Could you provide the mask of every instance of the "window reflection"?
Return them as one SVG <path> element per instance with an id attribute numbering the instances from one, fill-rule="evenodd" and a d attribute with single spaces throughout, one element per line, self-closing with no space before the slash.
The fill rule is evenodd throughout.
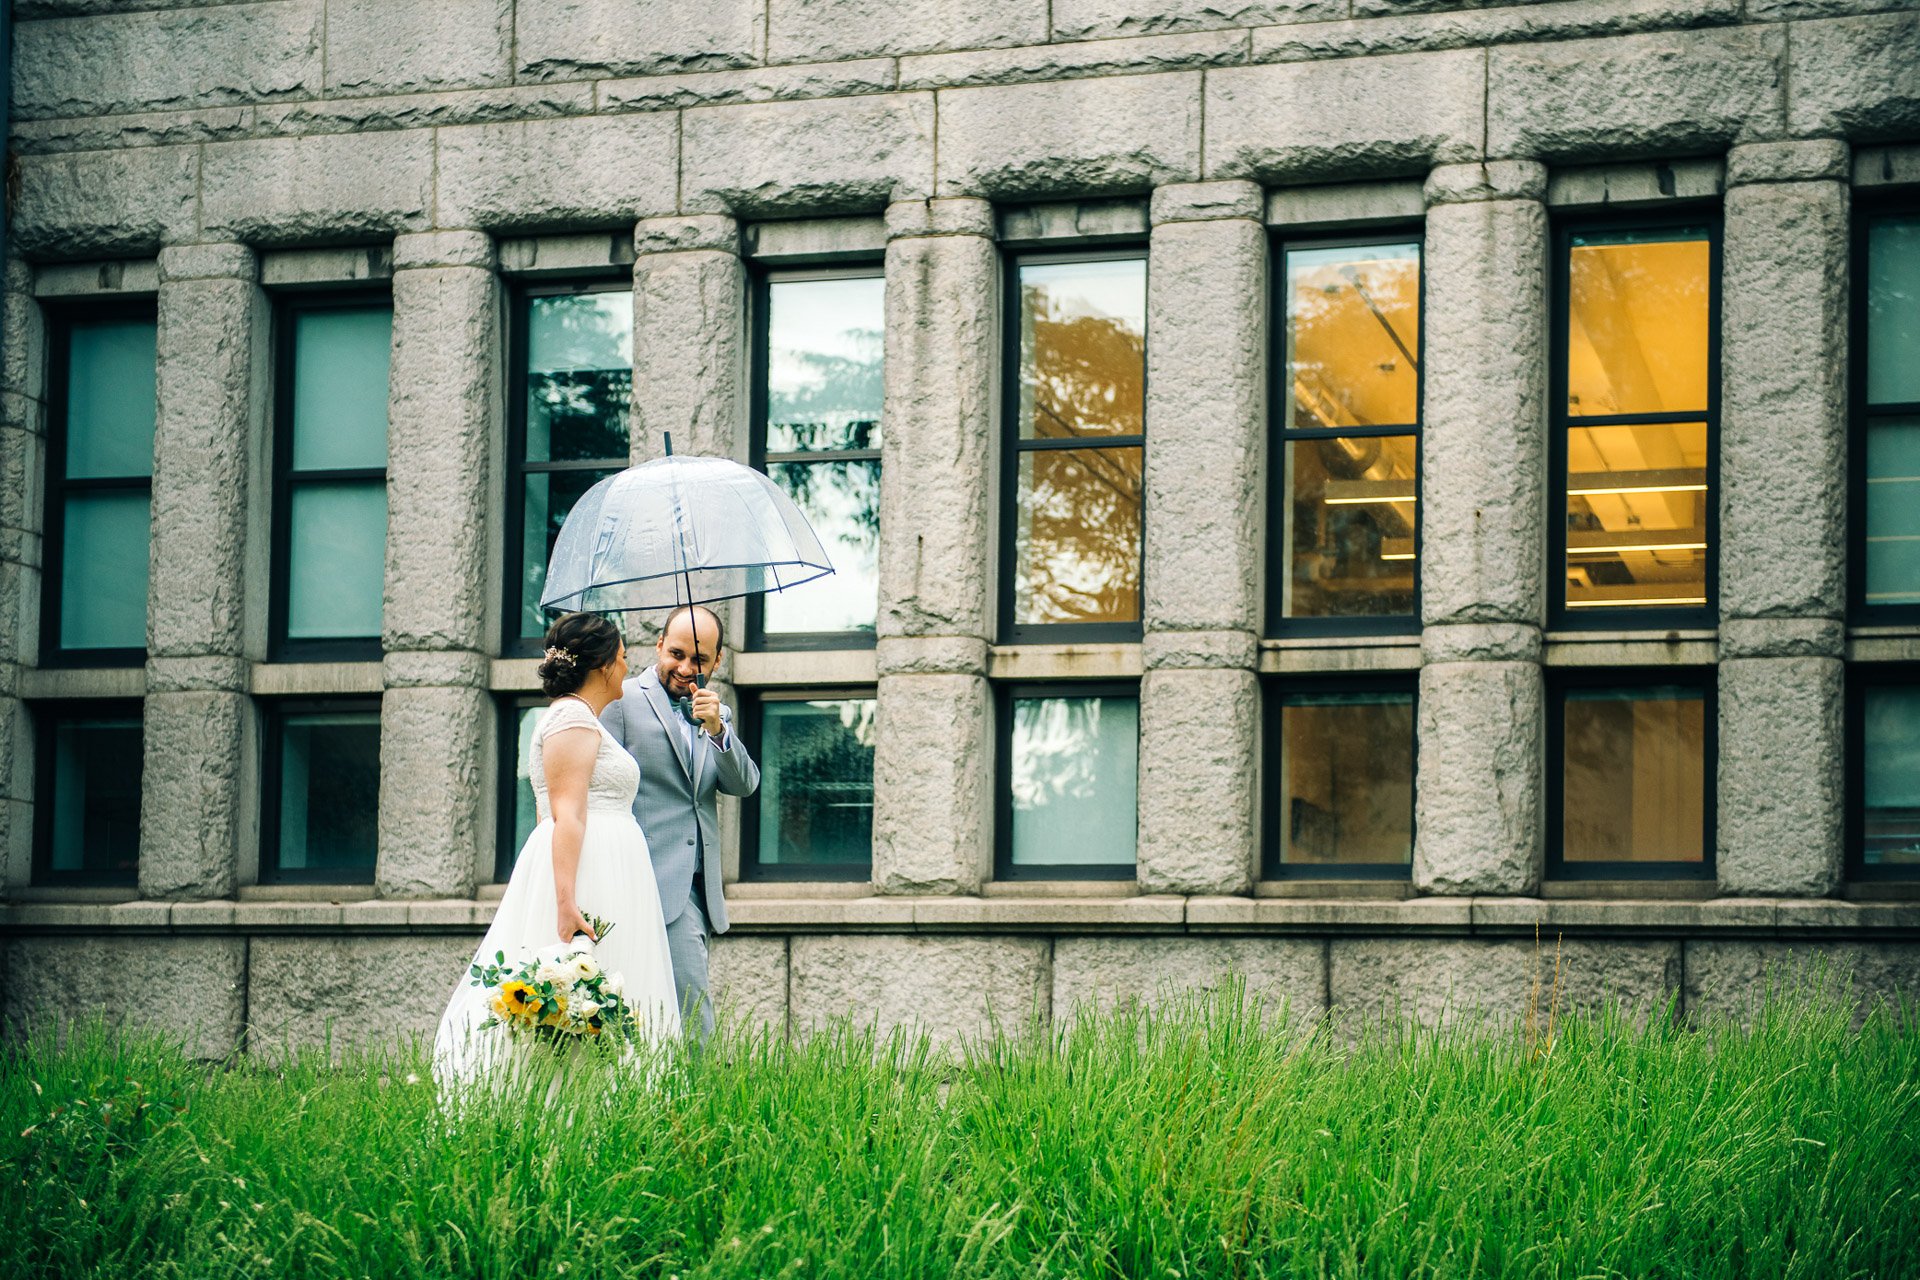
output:
<path id="1" fill-rule="evenodd" d="M 1705 230 L 1626 231 L 1573 235 L 1569 260 L 1567 409 L 1574 417 L 1704 411 L 1708 404 L 1708 363 L 1710 260 Z"/>
<path id="2" fill-rule="evenodd" d="M 1128 622 L 1140 617 L 1140 545 L 1144 453 L 1139 447 L 1093 450 L 1055 450 L 1024 453 L 1019 460 L 1015 582 L 1017 623 Z"/>
<path id="3" fill-rule="evenodd" d="M 1704 807 L 1707 784 L 1705 750 L 1707 705 L 1703 690 L 1693 686 L 1653 686 L 1628 688 L 1566 690 L 1561 744 L 1563 816 L 1562 857 L 1565 862 L 1703 862 L 1705 840 Z"/>
<path id="4" fill-rule="evenodd" d="M 1413 613 L 1416 582 L 1416 440 L 1411 435 L 1300 439 L 1287 443 L 1284 460 L 1286 486 L 1291 498 L 1285 531 L 1285 557 L 1290 570 L 1282 586 L 1284 617 L 1371 616 Z"/>
<path id="5" fill-rule="evenodd" d="M 283 713 L 278 726 L 279 740 L 277 871 L 292 878 L 360 880 L 372 879 L 377 847 L 380 724 L 378 710 Z"/>
<path id="6" fill-rule="evenodd" d="M 1282 695 L 1279 792 L 1280 860 L 1283 866 L 1343 866 L 1411 863 L 1413 835 L 1414 701 L 1411 691 L 1289 693 Z"/>
<path id="7" fill-rule="evenodd" d="M 1863 592 L 1866 606 L 1920 605 L 1920 362 L 1913 355 L 1920 347 L 1920 214 L 1904 213 L 1876 216 L 1867 228 L 1866 403 L 1864 407 L 1866 468 Z"/>
<path id="8" fill-rule="evenodd" d="M 873 771 L 875 700 L 868 699 L 808 701 L 767 701 L 762 704 L 761 756 L 762 778 L 756 801 L 758 824 L 754 855 L 760 868 L 833 868 L 863 872 L 871 866 L 872 847 Z"/>
<path id="9" fill-rule="evenodd" d="M 1137 830 L 1138 698 L 1131 696 L 1013 698 L 1009 769 L 1011 816 L 1010 862 L 1015 866 L 1133 866 Z"/>
<path id="10" fill-rule="evenodd" d="M 51 726 L 51 753 L 42 766 L 52 771 L 49 811 L 42 819 L 47 823 L 46 871 L 55 879 L 102 880 L 132 883 L 137 877 L 140 828 L 140 796 L 143 765 L 142 723 L 137 712 L 123 717 L 74 716 L 62 718 Z"/>
<path id="11" fill-rule="evenodd" d="M 1920 685 L 1869 688 L 1862 699 L 1864 796 L 1863 859 L 1865 866 L 1920 868 Z"/>
<path id="12" fill-rule="evenodd" d="M 1296 249 L 1287 252 L 1287 425 L 1293 428 L 1408 425 L 1418 422 L 1420 263 L 1417 243 Z"/>
<path id="13" fill-rule="evenodd" d="M 1568 607 L 1706 604 L 1708 478 L 1706 423 L 1571 428 L 1567 451 L 1566 572 Z"/>

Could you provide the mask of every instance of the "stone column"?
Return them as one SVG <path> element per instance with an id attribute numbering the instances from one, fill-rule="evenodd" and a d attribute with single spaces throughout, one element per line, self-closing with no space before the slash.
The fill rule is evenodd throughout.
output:
<path id="1" fill-rule="evenodd" d="M 1846 522 L 1849 149 L 1843 141 L 1823 140 L 1736 145 L 1729 154 L 1723 231 L 1719 566 L 1721 604 L 1717 821 L 1718 880 L 1724 893 L 1821 896 L 1834 890 L 1840 879 L 1843 817 L 1842 732 Z"/>
<path id="2" fill-rule="evenodd" d="M 490 457 L 495 425 L 499 299 L 492 240 L 482 231 L 458 230 L 396 236 L 394 244 L 393 323 L 388 442 L 388 525 L 383 612 L 384 677 L 377 894 L 386 897 L 467 897 L 473 892 L 489 805 L 479 786 L 492 723 L 486 687 L 489 618 L 486 523 L 493 493 Z"/>
<path id="3" fill-rule="evenodd" d="M 992 534 L 999 302 L 993 211 L 984 199 L 954 198 L 894 203 L 887 213 L 885 390 L 881 512 L 873 879 L 880 893 L 975 893 L 992 866 L 992 720 L 985 666 L 991 629 Z"/>
<path id="4" fill-rule="evenodd" d="M 1162 186 L 1152 194 L 1149 284 L 1145 474 L 1144 674 L 1141 691 L 1138 879 L 1146 891 L 1209 894 L 1247 892 L 1256 866 L 1255 791 L 1259 694 L 1255 672 L 1262 589 L 1267 419 L 1267 244 L 1262 191 L 1255 183 L 1233 181 Z"/>
<path id="5" fill-rule="evenodd" d="M 265 301 L 258 285 L 258 258 L 245 244 L 168 245 L 159 252 L 156 403 L 139 884 L 148 898 L 216 898 L 232 894 L 243 837 L 242 784 L 252 736 L 244 652 L 245 557 L 249 487 L 254 448 L 265 440 L 261 369 L 267 350 Z"/>
<path id="6" fill-rule="evenodd" d="M 28 883 L 31 873 L 32 797 L 31 777 L 32 737 L 24 704 L 18 696 L 20 666 L 33 662 L 37 649 L 40 588 L 41 481 L 44 474 L 44 324 L 32 294 L 32 268 L 21 259 L 6 259 L 0 295 L 0 886 Z"/>
<path id="7" fill-rule="evenodd" d="M 1423 664 L 1419 688 L 1414 884 L 1424 893 L 1511 894 L 1533 892 L 1540 876 L 1543 702 L 1541 640 L 1548 575 L 1544 557 L 1547 362 L 1545 167 L 1525 160 L 1436 167 L 1426 185 L 1421 599 Z"/>

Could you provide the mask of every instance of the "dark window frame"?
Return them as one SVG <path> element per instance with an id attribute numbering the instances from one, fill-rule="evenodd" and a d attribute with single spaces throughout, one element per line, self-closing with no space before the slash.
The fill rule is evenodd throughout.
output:
<path id="1" fill-rule="evenodd" d="M 1723 252 L 1723 216 L 1717 201 L 1640 214 L 1596 215 L 1585 212 L 1554 219 L 1550 229 L 1550 270 L 1548 414 L 1548 626 L 1552 630 L 1593 631 L 1699 629 L 1717 626 L 1719 606 L 1721 467 Z M 1568 411 L 1571 238 L 1579 234 L 1630 231 L 1686 231 L 1704 228 L 1708 249 L 1708 287 L 1707 404 L 1702 411 L 1573 416 Z M 1707 435 L 1704 582 L 1705 604 L 1697 606 L 1568 606 L 1566 589 L 1569 432 L 1574 428 L 1695 423 L 1704 421 Z"/>
<path id="2" fill-rule="evenodd" d="M 1270 237 L 1271 260 L 1275 265 L 1269 343 L 1267 533 L 1266 635 L 1274 637 L 1417 636 L 1421 630 L 1424 499 L 1425 342 L 1427 337 L 1425 227 L 1422 221 L 1391 224 L 1366 233 L 1312 235 L 1295 229 L 1277 230 Z M 1287 421 L 1287 360 L 1286 253 L 1294 249 L 1360 248 L 1399 244 L 1412 240 L 1419 251 L 1419 323 L 1416 360 L 1416 419 L 1412 424 L 1354 428 L 1292 428 Z M 1404 437 L 1413 438 L 1415 467 L 1414 578 L 1413 608 L 1409 613 L 1388 615 L 1338 615 L 1290 619 L 1283 616 L 1284 582 L 1292 567 L 1286 557 L 1286 526 L 1291 516 L 1283 452 L 1292 441 L 1346 437 Z"/>
<path id="3" fill-rule="evenodd" d="M 739 880 L 744 883 L 871 883 L 873 863 L 826 863 L 797 866 L 766 865 L 759 862 L 757 854 L 761 820 L 760 807 L 762 792 L 758 787 L 753 795 L 741 801 Z M 781 686 L 749 689 L 741 700 L 741 723 L 736 726 L 750 754 L 760 766 L 763 777 L 772 765 L 762 753 L 764 720 L 763 705 L 768 702 L 847 701 L 851 700 L 877 701 L 877 688 L 869 685 L 794 688 Z"/>
<path id="4" fill-rule="evenodd" d="M 62 593 L 65 553 L 65 499 L 74 492 L 144 492 L 151 501 L 152 473 L 142 477 L 89 478 L 73 480 L 66 477 L 69 430 L 68 382 L 70 377 L 72 326 L 96 320 L 151 320 L 157 325 L 157 299 L 148 297 L 76 304 L 43 304 L 47 343 L 45 455 L 43 459 L 43 495 L 39 665 L 46 668 L 72 669 L 138 666 L 145 664 L 147 647 L 67 648 L 61 644 Z"/>
<path id="5" fill-rule="evenodd" d="M 1277 794 L 1284 737 L 1281 731 L 1281 712 L 1290 693 L 1404 693 L 1410 695 L 1413 715 L 1413 787 L 1409 821 L 1417 843 L 1419 708 L 1418 671 L 1387 673 L 1270 676 L 1261 678 L 1262 767 L 1261 772 L 1261 879 L 1267 881 L 1411 881 L 1412 853 L 1406 863 L 1358 863 L 1342 865 L 1285 864 L 1282 860 L 1281 824 L 1284 819 Z"/>
<path id="6" fill-rule="evenodd" d="M 1865 739 L 1864 700 L 1870 688 L 1891 686 L 1920 688 L 1920 663 L 1897 662 L 1889 663 L 1848 664 L 1844 699 L 1845 729 L 1843 756 L 1845 818 L 1843 824 L 1843 881 L 1855 883 L 1920 883 L 1920 865 L 1902 867 L 1868 866 L 1865 861 Z"/>
<path id="7" fill-rule="evenodd" d="M 295 639 L 288 635 L 291 582 L 291 511 L 293 490 L 299 484 L 390 483 L 390 462 L 378 468 L 349 468 L 294 472 L 292 465 L 296 315 L 310 311 L 363 309 L 392 304 L 391 293 L 383 284 L 377 288 L 358 287 L 278 292 L 273 296 L 273 370 L 272 474 L 269 487 L 270 577 L 268 596 L 268 652 L 271 661 L 379 661 L 383 655 L 383 636 Z"/>
<path id="8" fill-rule="evenodd" d="M 1858 625 L 1920 626 L 1920 603 L 1872 605 L 1866 601 L 1867 472 L 1867 434 L 1870 420 L 1877 417 L 1920 417 L 1920 401 L 1870 407 L 1868 400 L 1868 247 L 1871 224 L 1881 216 L 1920 215 L 1920 189 L 1908 188 L 1885 191 L 1854 189 L 1850 238 L 1850 354 L 1848 377 L 1849 424 L 1848 469 L 1848 617 Z"/>
<path id="9" fill-rule="evenodd" d="M 1544 858 L 1543 879 L 1553 882 L 1665 880 L 1714 883 L 1717 879 L 1717 816 L 1718 710 L 1717 667 L 1641 667 L 1549 668 L 1545 672 L 1546 749 Z M 1568 861 L 1564 858 L 1564 731 L 1565 695 L 1569 690 L 1583 688 L 1638 688 L 1659 686 L 1691 687 L 1701 690 L 1703 703 L 1702 763 L 1702 857 L 1700 862 Z"/>
<path id="10" fill-rule="evenodd" d="M 1135 798 L 1136 855 L 1130 863 L 1074 864 L 1014 864 L 1013 859 L 1013 808 L 1011 792 L 1011 751 L 1014 726 L 1013 703 L 1016 699 L 1092 697 L 1132 698 L 1139 703 L 1142 685 L 1138 680 L 1099 680 L 1077 681 L 1009 681 L 994 685 L 994 824 L 993 877 L 999 882 L 1035 882 L 1080 880 L 1103 881 L 1133 881 L 1138 879 L 1138 793 Z"/>
<path id="11" fill-rule="evenodd" d="M 499 792 L 496 811 L 495 839 L 496 843 L 492 882 L 502 884 L 509 880 L 520 850 L 517 839 L 517 784 L 518 726 L 522 712 L 549 706 L 553 700 L 541 694 L 529 693 L 505 693 L 495 698 L 498 723 L 496 785 Z"/>
<path id="12" fill-rule="evenodd" d="M 844 264 L 784 267 L 756 265 L 751 268 L 750 290 L 751 344 L 749 395 L 749 466 L 764 473 L 770 463 L 828 461 L 871 461 L 881 463 L 882 449 L 768 453 L 766 445 L 769 402 L 771 291 L 774 284 L 845 279 L 884 279 L 884 259 L 876 258 Z M 796 632 L 768 634 L 765 630 L 765 606 L 762 594 L 750 594 L 746 599 L 746 648 L 759 651 L 871 650 L 877 644 L 878 602 L 876 598 L 875 627 L 869 631 Z M 884 466 L 880 483 L 885 484 Z"/>
<path id="13" fill-rule="evenodd" d="M 144 705 L 142 699 L 69 699 L 38 701 L 28 704 L 32 722 L 36 766 L 34 781 L 34 816 L 31 835 L 30 882 L 33 886 L 84 887 L 137 887 L 140 848 L 135 847 L 135 869 L 132 876 L 55 870 L 52 866 L 53 828 L 52 818 L 55 783 L 54 733 L 60 724 L 77 721 L 131 718 L 141 724 L 144 743 Z"/>
<path id="14" fill-rule="evenodd" d="M 998 573 L 996 634 L 1002 644 L 1137 643 L 1143 639 L 1146 589 L 1146 503 L 1144 462 L 1148 437 L 1146 415 L 1150 394 L 1145 366 L 1150 360 L 1152 334 L 1145 335 L 1148 346 L 1142 374 L 1142 433 L 1135 435 L 1092 437 L 1059 442 L 1048 440 L 1024 441 L 1019 439 L 1021 267 L 1041 263 L 1066 264 L 1138 260 L 1143 264 L 1144 286 L 1150 299 L 1151 264 L 1148 244 L 1029 250 L 1006 253 L 1003 257 L 1000 456 Z M 1016 623 L 1016 574 L 1019 513 L 1018 490 L 1019 464 L 1024 453 L 1053 449 L 1136 448 L 1142 450 L 1143 468 L 1139 584 L 1142 617 L 1132 622 Z"/>
<path id="15" fill-rule="evenodd" d="M 383 713 L 380 695 L 276 698 L 259 702 L 262 722 L 259 857 L 258 880 L 259 884 L 373 884 L 377 877 L 379 848 L 376 840 L 375 862 L 363 872 L 343 873 L 338 870 L 307 868 L 283 869 L 279 864 L 279 831 L 282 802 L 282 772 L 285 722 L 288 715 L 336 712 L 372 712 L 377 718 Z M 385 761 L 381 762 L 381 785 L 385 787 Z"/>

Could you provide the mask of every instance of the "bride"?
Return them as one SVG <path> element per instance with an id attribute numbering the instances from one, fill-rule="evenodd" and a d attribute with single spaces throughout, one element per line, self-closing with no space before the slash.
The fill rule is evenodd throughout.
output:
<path id="1" fill-rule="evenodd" d="M 620 696 L 627 669 L 625 646 L 615 625 L 597 615 L 573 612 L 549 627 L 539 679 L 551 702 L 534 729 L 528 764 L 539 821 L 520 852 L 493 921 L 475 953 L 473 964 L 489 964 L 503 951 L 510 965 L 581 935 L 594 940 L 594 958 L 606 973 L 623 975 L 625 999 L 639 1021 L 641 1037 L 655 1042 L 680 1035 L 680 1022 L 667 938 L 647 843 L 631 809 L 639 782 L 639 765 L 601 724 L 598 715 Z M 463 973 L 440 1023 L 434 1046 L 434 1073 L 444 1084 L 472 1080 L 503 1059 L 509 1034 L 502 1028 L 479 1029 L 488 1014 L 486 992 Z M 609 937 L 602 943 L 584 917 L 588 910 L 609 924 Z"/>

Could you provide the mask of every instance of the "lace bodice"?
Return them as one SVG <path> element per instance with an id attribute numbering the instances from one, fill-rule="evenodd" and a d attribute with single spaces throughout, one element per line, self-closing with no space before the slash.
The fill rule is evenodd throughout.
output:
<path id="1" fill-rule="evenodd" d="M 538 821 L 552 817 L 544 766 L 543 741 L 550 734 L 563 729 L 591 728 L 600 734 L 600 745 L 589 784 L 587 807 L 589 813 L 630 813 L 640 780 L 639 765 L 600 722 L 585 702 L 571 695 L 555 700 L 536 725 L 529 752 L 529 776 L 534 791 Z"/>

